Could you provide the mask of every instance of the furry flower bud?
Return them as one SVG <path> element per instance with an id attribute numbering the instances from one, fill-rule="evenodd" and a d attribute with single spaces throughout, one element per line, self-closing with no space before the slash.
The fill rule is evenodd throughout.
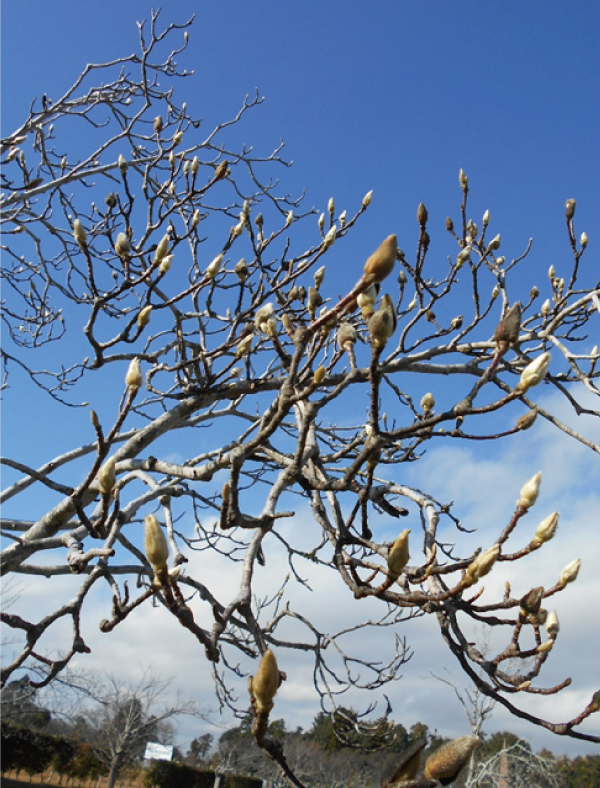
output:
<path id="1" fill-rule="evenodd" d="M 238 278 L 241 283 L 245 282 L 249 274 L 245 258 L 241 258 L 236 265 L 234 270 Z"/>
<path id="2" fill-rule="evenodd" d="M 73 233 L 75 241 L 77 242 L 81 249 L 87 249 L 87 236 L 84 228 L 82 224 L 79 219 L 75 219 L 73 226 Z"/>
<path id="3" fill-rule="evenodd" d="M 474 749 L 479 745 L 480 741 L 478 736 L 471 734 L 443 745 L 425 760 L 424 777 L 429 780 L 438 780 L 442 785 L 447 786 L 454 782 L 463 768 L 468 762 Z"/>
<path id="4" fill-rule="evenodd" d="M 219 272 L 222 264 L 224 255 L 220 254 L 214 258 L 212 262 L 208 265 L 205 272 L 206 276 L 210 279 L 214 279 Z"/>
<path id="5" fill-rule="evenodd" d="M 143 380 L 142 378 L 141 367 L 139 358 L 135 357 L 130 363 L 128 370 L 125 377 L 125 382 L 127 387 L 137 391 L 142 385 Z"/>
<path id="6" fill-rule="evenodd" d="M 500 546 L 497 544 L 482 553 L 473 560 L 467 569 L 467 579 L 472 583 L 476 582 L 482 577 L 488 574 L 491 570 L 500 552 Z"/>
<path id="7" fill-rule="evenodd" d="M 545 378 L 550 362 L 550 352 L 545 352 L 525 367 L 521 375 L 517 390 L 523 394 L 529 389 L 539 384 Z"/>
<path id="8" fill-rule="evenodd" d="M 411 531 L 405 528 L 397 538 L 392 546 L 388 555 L 387 562 L 390 576 L 398 578 L 408 563 L 409 557 L 409 535 Z"/>
<path id="9" fill-rule="evenodd" d="M 122 154 L 119 154 L 118 161 L 118 165 L 121 172 L 123 175 L 127 171 L 128 165 L 127 161 L 125 159 Z"/>
<path id="10" fill-rule="evenodd" d="M 385 239 L 375 251 L 367 260 L 364 267 L 364 274 L 372 283 L 380 283 L 392 272 L 395 264 L 397 251 L 397 240 L 396 235 L 390 235 Z"/>
<path id="11" fill-rule="evenodd" d="M 357 340 L 357 334 L 355 329 L 350 323 L 344 323 L 338 328 L 336 339 L 339 347 L 344 348 L 348 345 L 353 345 Z"/>
<path id="12" fill-rule="evenodd" d="M 323 245 L 325 249 L 330 248 L 334 243 L 336 239 L 336 235 L 337 229 L 334 224 L 327 233 L 323 241 Z"/>
<path id="13" fill-rule="evenodd" d="M 363 198 L 362 203 L 362 207 L 365 208 L 369 206 L 372 200 L 373 191 L 371 190 L 367 192 Z"/>
<path id="14" fill-rule="evenodd" d="M 586 232 L 582 232 L 580 238 L 580 242 L 583 249 L 587 246 L 589 240 Z"/>
<path id="15" fill-rule="evenodd" d="M 158 244 L 155 251 L 154 262 L 159 264 L 168 253 L 169 239 L 169 235 L 165 234 Z"/>
<path id="16" fill-rule="evenodd" d="M 116 462 L 114 456 L 108 459 L 101 467 L 98 472 L 97 477 L 98 486 L 101 493 L 106 494 L 111 493 L 115 486 L 116 482 L 116 472 L 115 468 Z"/>
<path id="17" fill-rule="evenodd" d="M 272 651 L 269 648 L 264 654 L 258 667 L 255 675 L 250 682 L 250 690 L 256 705 L 256 709 L 258 713 L 269 713 L 273 707 L 273 699 L 280 685 L 281 679 L 276 659 Z"/>
<path id="18" fill-rule="evenodd" d="M 249 334 L 240 341 L 237 347 L 236 352 L 236 358 L 240 358 L 249 354 L 251 348 L 252 342 L 252 334 Z"/>
<path id="19" fill-rule="evenodd" d="M 165 534 L 156 517 L 152 514 L 145 516 L 144 546 L 146 557 L 156 571 L 166 567 L 169 555 L 168 543 Z"/>
<path id="20" fill-rule="evenodd" d="M 428 392 L 422 398 L 420 402 L 422 410 L 426 416 L 435 406 L 435 401 L 434 397 L 432 393 Z"/>
<path id="21" fill-rule="evenodd" d="M 394 305 L 390 295 L 385 294 L 376 312 L 370 318 L 368 322 L 369 333 L 372 341 L 375 347 L 383 348 L 395 330 L 397 323 L 397 318 Z"/>
<path id="22" fill-rule="evenodd" d="M 571 221 L 574 215 L 576 206 L 576 200 L 571 198 L 566 201 L 565 206 L 565 214 L 567 221 Z"/>
<path id="23" fill-rule="evenodd" d="M 517 507 L 528 510 L 530 508 L 535 504 L 539 495 L 542 477 L 541 470 L 531 478 L 521 489 L 519 499 L 517 502 Z"/>
<path id="24" fill-rule="evenodd" d="M 128 257 L 131 250 L 131 247 L 129 239 L 125 233 L 121 232 L 117 235 L 115 243 L 115 250 L 118 256 L 123 260 Z"/>
<path id="25" fill-rule="evenodd" d="M 551 540 L 554 536 L 558 527 L 559 517 L 559 512 L 553 512 L 540 523 L 536 529 L 534 538 L 533 538 L 532 543 L 538 546 Z"/>
<path id="26" fill-rule="evenodd" d="M 560 585 L 564 586 L 576 580 L 581 564 L 581 559 L 576 559 L 570 563 L 562 570 L 560 578 Z"/>
<path id="27" fill-rule="evenodd" d="M 560 627 L 558 617 L 556 612 L 557 611 L 553 610 L 548 613 L 548 615 L 546 619 L 545 626 L 547 632 L 549 636 L 554 638 L 558 634 Z"/>
<path id="28" fill-rule="evenodd" d="M 150 316 L 152 309 L 152 305 L 148 305 L 143 307 L 138 314 L 137 320 L 137 324 L 139 328 L 143 328 L 148 324 L 150 320 Z"/>

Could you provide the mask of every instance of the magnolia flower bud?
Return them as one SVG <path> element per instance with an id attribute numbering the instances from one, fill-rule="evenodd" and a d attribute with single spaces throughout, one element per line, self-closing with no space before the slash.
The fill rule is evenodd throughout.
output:
<path id="1" fill-rule="evenodd" d="M 519 430 L 525 430 L 530 428 L 534 423 L 537 417 L 537 410 L 532 409 L 518 419 L 516 425 Z"/>
<path id="2" fill-rule="evenodd" d="M 545 627 L 547 632 L 550 637 L 556 637 L 560 629 L 559 622 L 556 611 L 553 610 L 548 613 L 546 620 Z"/>
<path id="3" fill-rule="evenodd" d="M 600 710 L 600 689 L 594 693 L 590 702 L 586 708 L 586 711 L 594 713 Z"/>
<path id="4" fill-rule="evenodd" d="M 238 237 L 242 234 L 244 227 L 244 223 L 240 222 L 232 228 L 231 232 L 234 238 Z"/>
<path id="5" fill-rule="evenodd" d="M 539 495 L 542 477 L 541 470 L 531 478 L 521 489 L 519 499 L 517 502 L 517 507 L 528 510 L 530 508 L 535 504 Z"/>
<path id="6" fill-rule="evenodd" d="M 435 406 L 435 401 L 434 397 L 432 393 L 426 393 L 422 398 L 420 402 L 421 406 L 426 416 Z"/>
<path id="7" fill-rule="evenodd" d="M 182 142 L 183 138 L 183 133 L 182 131 L 178 131 L 174 134 L 173 139 L 173 147 L 177 146 Z"/>
<path id="8" fill-rule="evenodd" d="M 521 305 L 518 300 L 506 313 L 501 320 L 495 330 L 493 337 L 501 350 L 505 351 L 518 340 L 521 321 Z"/>
<path id="9" fill-rule="evenodd" d="M 411 531 L 407 529 L 402 531 L 393 544 L 388 555 L 387 561 L 389 573 L 394 579 L 398 578 L 408 563 L 409 557 L 409 535 Z"/>
<path id="10" fill-rule="evenodd" d="M 150 320 L 150 316 L 152 309 L 152 305 L 148 305 L 143 307 L 138 314 L 137 320 L 137 324 L 139 328 L 143 328 L 148 324 Z"/>
<path id="11" fill-rule="evenodd" d="M 315 372 L 313 378 L 313 386 L 320 386 L 325 378 L 326 374 L 326 370 L 324 366 L 320 365 Z"/>
<path id="12" fill-rule="evenodd" d="M 536 653 L 541 654 L 539 653 L 544 653 L 551 650 L 555 642 L 551 639 L 541 644 L 535 649 Z"/>
<path id="13" fill-rule="evenodd" d="M 314 274 L 314 278 L 315 288 L 319 289 L 324 279 L 325 271 L 325 266 L 321 266 Z"/>
<path id="14" fill-rule="evenodd" d="M 499 296 L 500 290 L 500 289 L 498 284 L 494 286 L 494 287 L 491 294 L 492 300 L 494 300 Z"/>
<path id="15" fill-rule="evenodd" d="M 454 228 L 453 222 L 451 218 L 452 217 L 447 217 L 445 223 L 446 230 L 449 232 L 453 232 Z"/>
<path id="16" fill-rule="evenodd" d="M 587 246 L 589 240 L 586 232 L 582 232 L 580 238 L 580 242 L 583 249 Z"/>
<path id="17" fill-rule="evenodd" d="M 98 472 L 97 477 L 98 486 L 101 493 L 106 494 L 111 493 L 115 486 L 116 482 L 116 468 L 115 470 L 116 461 L 113 455 L 101 467 Z"/>
<path id="18" fill-rule="evenodd" d="M 551 303 L 550 299 L 546 299 L 542 305 L 541 310 L 542 315 L 546 316 L 550 313 L 551 309 Z"/>
<path id="19" fill-rule="evenodd" d="M 193 214 L 192 219 L 192 227 L 197 227 L 200 221 L 200 213 L 199 209 L 196 209 Z"/>
<path id="20" fill-rule="evenodd" d="M 154 120 L 153 125 L 154 132 L 158 134 L 162 130 L 163 126 L 163 121 L 161 116 L 156 116 Z"/>
<path id="21" fill-rule="evenodd" d="M 374 346 L 379 348 L 383 348 L 395 330 L 397 323 L 397 318 L 394 305 L 390 295 L 385 294 L 376 312 L 370 318 L 368 322 L 369 333 Z"/>
<path id="22" fill-rule="evenodd" d="M 489 223 L 490 215 L 490 211 L 486 210 L 483 215 L 482 222 L 484 227 L 486 227 Z"/>
<path id="23" fill-rule="evenodd" d="M 236 265 L 234 270 L 240 282 L 245 282 L 249 274 L 245 258 L 241 258 Z"/>
<path id="24" fill-rule="evenodd" d="M 321 213 L 318 219 L 318 224 L 320 232 L 322 233 L 324 228 L 325 218 L 325 214 Z"/>
<path id="25" fill-rule="evenodd" d="M 119 257 L 123 260 L 127 258 L 131 250 L 130 242 L 128 237 L 125 233 L 121 232 L 117 236 L 115 243 L 115 251 Z"/>
<path id="26" fill-rule="evenodd" d="M 450 328 L 453 330 L 458 330 L 462 327 L 463 323 L 463 315 L 459 315 L 453 319 L 450 324 Z"/>
<path id="27" fill-rule="evenodd" d="M 254 321 L 255 328 L 261 331 L 265 331 L 265 328 L 263 326 L 269 318 L 274 312 L 274 307 L 273 303 L 269 302 L 261 307 L 256 313 Z"/>
<path id="28" fill-rule="evenodd" d="M 537 587 L 532 589 L 520 599 L 520 616 L 525 620 L 529 616 L 535 616 L 539 611 L 541 606 L 541 602 L 543 598 L 544 591 L 544 587 Z"/>
<path id="29" fill-rule="evenodd" d="M 462 168 L 461 168 L 459 172 L 459 182 L 462 189 L 464 192 L 468 187 L 468 178 L 466 174 L 464 172 Z"/>
<path id="30" fill-rule="evenodd" d="M 420 226 L 423 227 L 426 225 L 428 218 L 428 213 L 422 201 L 418 206 L 417 213 L 417 220 Z"/>
<path id="31" fill-rule="evenodd" d="M 84 228 L 79 219 L 75 219 L 73 226 L 73 234 L 76 241 L 81 249 L 86 249 L 87 245 L 87 236 Z"/>
<path id="32" fill-rule="evenodd" d="M 193 176 L 196 176 L 199 170 L 199 161 L 198 156 L 194 156 L 191 166 L 191 171 Z"/>
<path id="33" fill-rule="evenodd" d="M 142 385 L 143 380 L 142 379 L 141 367 L 139 358 L 135 357 L 130 363 L 128 370 L 125 377 L 125 382 L 127 387 L 137 391 Z"/>
<path id="34" fill-rule="evenodd" d="M 472 753 L 481 741 L 477 735 L 468 735 L 443 745 L 425 760 L 424 777 L 429 780 L 437 780 L 444 786 L 449 785 L 455 781 L 462 769 L 468 762 Z"/>
<path id="35" fill-rule="evenodd" d="M 545 378 L 550 362 L 550 352 L 545 352 L 525 367 L 521 374 L 520 380 L 516 390 L 523 394 L 530 388 L 539 384 Z"/>
<path id="36" fill-rule="evenodd" d="M 338 345 L 342 348 L 346 348 L 347 344 L 353 345 L 357 340 L 357 334 L 355 329 L 350 323 L 343 323 L 338 329 L 336 338 Z"/>
<path id="37" fill-rule="evenodd" d="M 308 311 L 313 317 L 317 308 L 323 303 L 323 299 L 318 290 L 312 287 L 309 287 L 308 294 Z"/>
<path id="38" fill-rule="evenodd" d="M 251 678 L 250 685 L 250 690 L 256 705 L 256 711 L 262 714 L 269 713 L 273 707 L 273 699 L 278 689 L 281 679 L 277 663 L 275 657 L 269 648 L 264 654 L 258 667 L 255 676 Z"/>
<path id="39" fill-rule="evenodd" d="M 223 260 L 224 254 L 220 254 L 214 258 L 212 262 L 208 265 L 205 272 L 206 276 L 210 279 L 214 279 L 220 270 Z"/>
<path id="40" fill-rule="evenodd" d="M 123 174 L 125 173 L 128 167 L 127 161 L 125 159 L 122 154 L 119 154 L 118 161 L 118 165 L 121 172 Z"/>
<path id="41" fill-rule="evenodd" d="M 159 268 L 160 273 L 163 274 L 167 273 L 171 268 L 174 257 L 175 256 L 171 254 L 164 257 L 161 262 Z"/>
<path id="42" fill-rule="evenodd" d="M 501 243 L 501 238 L 500 234 L 497 234 L 489 243 L 487 249 L 487 251 L 491 251 L 496 250 L 500 247 Z"/>
<path id="43" fill-rule="evenodd" d="M 567 221 L 571 221 L 574 215 L 576 206 L 576 199 L 568 199 L 565 204 L 565 214 Z"/>
<path id="44" fill-rule="evenodd" d="M 236 358 L 240 358 L 249 354 L 251 348 L 252 340 L 252 336 L 253 335 L 249 334 L 241 340 L 237 347 L 236 352 Z"/>
<path id="45" fill-rule="evenodd" d="M 294 215 L 292 210 L 290 210 L 287 215 L 285 225 L 285 227 L 288 227 L 292 223 Z"/>
<path id="46" fill-rule="evenodd" d="M 116 205 L 116 198 L 114 193 L 110 192 L 106 197 L 104 201 L 105 203 L 108 207 L 110 209 L 114 208 Z"/>
<path id="47" fill-rule="evenodd" d="M 552 280 L 554 279 L 556 275 L 555 267 L 553 264 L 549 266 L 548 273 L 548 277 Z"/>
<path id="48" fill-rule="evenodd" d="M 373 191 L 371 190 L 367 192 L 363 198 L 362 203 L 362 207 L 365 208 L 369 206 L 372 200 Z"/>
<path id="49" fill-rule="evenodd" d="M 342 226 L 343 228 L 346 223 L 347 217 L 347 212 L 345 209 L 340 215 L 338 219 L 340 223 L 341 228 Z"/>
<path id="50" fill-rule="evenodd" d="M 360 308 L 363 309 L 367 307 L 373 306 L 376 302 L 379 291 L 379 286 L 380 285 L 376 284 L 371 285 L 358 295 L 357 299 L 357 303 Z"/>
<path id="51" fill-rule="evenodd" d="M 336 239 L 336 234 L 337 230 L 334 224 L 327 233 L 323 241 L 323 246 L 325 250 L 332 246 Z"/>
<path id="52" fill-rule="evenodd" d="M 595 358 L 597 358 L 599 355 L 599 349 L 597 345 L 595 345 L 592 349 L 590 355 Z"/>
<path id="53" fill-rule="evenodd" d="M 161 262 L 166 255 L 167 255 L 169 243 L 169 235 L 166 233 L 158 244 L 155 251 L 154 262 L 156 263 Z"/>
<path id="54" fill-rule="evenodd" d="M 460 269 L 464 263 L 471 259 L 472 247 L 470 243 L 461 250 L 457 256 L 456 265 L 457 269 Z"/>
<path id="55" fill-rule="evenodd" d="M 395 264 L 397 252 L 397 240 L 395 235 L 389 235 L 370 256 L 367 260 L 364 267 L 364 274 L 371 282 L 378 283 L 382 282 L 393 270 Z"/>
<path id="56" fill-rule="evenodd" d="M 472 583 L 476 582 L 482 577 L 488 574 L 491 570 L 500 552 L 500 545 L 496 544 L 482 553 L 473 560 L 467 569 L 467 579 Z"/>
<path id="57" fill-rule="evenodd" d="M 328 202 L 328 210 L 330 217 L 333 217 L 333 215 L 335 211 L 335 204 L 334 199 L 335 198 L 331 197 Z"/>
<path id="58" fill-rule="evenodd" d="M 536 529 L 534 538 L 531 542 L 535 545 L 541 545 L 542 543 L 550 541 L 554 536 L 558 526 L 559 516 L 559 512 L 553 512 L 540 523 Z"/>
<path id="59" fill-rule="evenodd" d="M 532 300 L 536 299 L 539 295 L 539 291 L 538 287 L 534 285 L 531 289 L 530 292 L 530 299 Z"/>
<path id="60" fill-rule="evenodd" d="M 168 543 L 165 535 L 156 517 L 152 514 L 145 516 L 144 548 L 147 559 L 156 571 L 166 567 L 169 555 Z"/>
<path id="61" fill-rule="evenodd" d="M 415 295 L 407 307 L 407 311 L 411 311 L 416 307 L 417 303 L 417 296 Z"/>
<path id="62" fill-rule="evenodd" d="M 579 570 L 581 565 L 581 559 L 576 559 L 570 563 L 562 570 L 559 583 L 563 586 L 569 583 L 574 582 L 578 575 Z"/>

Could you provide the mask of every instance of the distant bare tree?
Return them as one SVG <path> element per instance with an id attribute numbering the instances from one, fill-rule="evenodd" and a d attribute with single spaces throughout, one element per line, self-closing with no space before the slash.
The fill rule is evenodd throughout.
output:
<path id="1" fill-rule="evenodd" d="M 90 744 L 96 757 L 108 773 L 107 788 L 113 788 L 120 773 L 128 766 L 142 760 L 146 745 L 150 741 L 168 744 L 173 735 L 169 721 L 184 714 L 198 715 L 195 705 L 190 700 L 180 699 L 174 704 L 161 704 L 161 697 L 171 682 L 159 680 L 151 671 L 147 671 L 137 682 L 128 683 L 111 676 L 79 675 L 69 689 L 79 697 L 79 703 L 66 715 L 83 742 Z"/>
<path id="2" fill-rule="evenodd" d="M 481 546 L 468 537 L 452 507 L 429 492 L 399 482 L 399 465 L 416 462 L 433 439 L 450 442 L 507 440 L 543 419 L 588 448 L 594 461 L 599 445 L 536 402 L 534 386 L 543 383 L 576 412 L 598 418 L 599 349 L 584 341 L 600 311 L 598 267 L 586 265 L 587 235 L 575 231 L 575 199 L 566 201 L 566 250 L 571 259 L 552 265 L 542 291 L 520 292 L 516 275 L 531 245 L 513 260 L 500 255 L 501 238 L 487 211 L 476 222 L 470 213 L 468 176 L 461 170 L 458 221 L 446 220 L 447 257 L 430 259 L 430 221 L 424 204 L 418 206 L 414 236 L 403 239 L 401 252 L 395 235 L 373 241 L 373 253 L 362 267 L 349 238 L 371 203 L 370 192 L 350 212 L 337 210 L 333 198 L 320 216 L 278 189 L 277 171 L 286 166 L 280 146 L 265 155 L 240 142 L 240 123 L 263 99 L 247 97 L 236 116 L 207 132 L 186 103 L 177 103 L 171 83 L 188 75 L 176 63 L 188 43 L 188 23 L 161 28 L 154 13 L 149 25 L 139 25 L 141 52 L 101 65 L 88 65 L 63 96 L 33 101 L 27 119 L 2 142 L 3 363 L 5 389 L 15 369 L 68 408 L 76 406 L 78 386 L 116 414 L 109 424 L 92 410 L 90 434 L 73 435 L 73 449 L 42 462 L 34 445 L 1 462 L 23 476 L 4 490 L 2 572 L 54 578 L 69 573 L 81 574 L 80 590 L 41 618 L 23 610 L 3 613 L 3 622 L 21 635 L 21 646 L 3 669 L 3 681 L 30 661 L 48 667 L 48 682 L 88 648 L 80 628 L 91 589 L 107 585 L 113 604 L 99 624 L 101 631 L 126 630 L 128 615 L 138 607 L 158 602 L 197 640 L 213 667 L 220 702 L 235 707 L 227 671 L 239 674 L 238 659 L 297 649 L 314 660 L 314 683 L 324 708 L 334 709 L 337 695 L 352 686 L 374 691 L 396 678 L 410 651 L 396 629 L 409 618 L 433 613 L 445 642 L 480 692 L 532 723 L 574 739 L 600 741 L 579 725 L 599 708 L 598 694 L 574 717 L 559 723 L 530 714 L 519 705 L 520 693 L 555 696 L 570 680 L 546 688 L 537 682 L 558 634 L 558 621 L 546 608 L 576 578 L 580 562 L 574 555 L 553 586 L 510 589 L 491 602 L 480 600 L 482 577 L 541 549 L 557 530 L 557 513 L 542 521 L 527 545 L 512 549 L 510 538 L 541 492 L 539 473 L 523 486 L 510 521 L 498 524 L 495 541 Z M 295 607 L 293 584 L 304 583 L 302 565 L 336 574 L 357 614 L 354 626 L 324 632 Z M 374 628 L 391 629 L 388 657 L 347 654 L 346 636 Z M 193 552 L 231 562 L 227 588 L 212 586 L 203 574 L 181 572 Z M 282 750 L 262 735 L 281 673 L 263 700 L 256 681 L 253 693 L 257 740 L 281 764 Z M 487 657 L 464 633 L 473 620 L 504 633 L 504 646 Z M 268 567 L 273 592 L 256 598 L 255 579 L 274 545 L 287 551 L 287 566 Z M 73 635 L 59 656 L 45 654 L 40 639 L 68 622 Z M 393 544 L 375 535 L 380 516 L 411 519 Z M 313 520 L 294 528 L 295 509 L 306 500 Z M 330 263 L 334 242 L 349 264 L 336 272 Z M 361 600 L 379 600 L 380 616 L 364 614 Z M 510 414 L 514 427 L 498 429 L 499 411 Z M 145 552 L 138 534 L 142 519 L 146 525 Z M 590 632 L 598 611 L 589 600 Z M 212 624 L 199 624 L 201 612 L 211 615 Z M 462 544 L 451 544 L 451 528 Z"/>

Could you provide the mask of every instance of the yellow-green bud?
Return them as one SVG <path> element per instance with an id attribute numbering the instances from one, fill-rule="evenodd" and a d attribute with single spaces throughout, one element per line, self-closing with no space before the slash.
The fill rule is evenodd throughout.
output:
<path id="1" fill-rule="evenodd" d="M 269 648 L 264 654 L 258 667 L 255 675 L 251 680 L 250 685 L 251 693 L 254 699 L 256 706 L 256 711 L 262 714 L 269 713 L 273 707 L 273 699 L 278 689 L 281 679 L 276 659 L 272 651 Z"/>
<path id="2" fill-rule="evenodd" d="M 314 278 L 315 288 L 319 289 L 324 279 L 325 273 L 325 266 L 321 266 L 314 274 Z"/>
<path id="3" fill-rule="evenodd" d="M 156 116 L 154 120 L 153 125 L 154 132 L 158 134 L 162 130 L 163 126 L 163 121 L 161 116 Z"/>
<path id="4" fill-rule="evenodd" d="M 239 343 L 236 350 L 236 358 L 240 358 L 249 354 L 251 348 L 252 342 L 252 335 L 250 334 L 243 338 Z"/>
<path id="5" fill-rule="evenodd" d="M 254 323 L 256 329 L 261 331 L 266 332 L 266 321 L 270 318 L 274 311 L 274 307 L 273 303 L 269 302 L 260 308 L 256 313 Z"/>
<path id="6" fill-rule="evenodd" d="M 152 305 L 148 305 L 143 307 L 138 314 L 137 320 L 137 324 L 139 328 L 143 328 L 148 324 L 150 320 L 150 316 L 152 309 Z"/>
<path id="7" fill-rule="evenodd" d="M 576 199 L 568 199 L 565 204 L 565 214 L 567 221 L 571 221 L 574 215 L 576 206 Z"/>
<path id="8" fill-rule="evenodd" d="M 125 173 L 128 167 L 127 161 L 125 159 L 122 154 L 119 154 L 118 161 L 118 165 L 121 172 L 123 174 Z"/>
<path id="9" fill-rule="evenodd" d="M 219 273 L 223 260 L 224 255 L 219 253 L 208 266 L 205 273 L 208 278 L 213 279 Z"/>
<path id="10" fill-rule="evenodd" d="M 196 209 L 193 214 L 192 219 L 192 227 L 197 227 L 200 221 L 200 213 L 199 209 Z"/>
<path id="11" fill-rule="evenodd" d="M 343 323 L 339 328 L 337 332 L 337 339 L 338 345 L 342 348 L 346 348 L 347 344 L 353 345 L 357 340 L 357 334 L 355 329 L 350 323 Z"/>
<path id="12" fill-rule="evenodd" d="M 409 535 L 411 531 L 405 528 L 397 538 L 391 548 L 387 558 L 389 574 L 394 578 L 398 578 L 406 566 L 409 560 Z"/>
<path id="13" fill-rule="evenodd" d="M 555 266 L 551 264 L 548 270 L 548 276 L 550 280 L 554 279 L 556 275 Z"/>
<path id="14" fill-rule="evenodd" d="M 390 295 L 385 294 L 376 312 L 369 318 L 368 325 L 369 332 L 372 342 L 376 347 L 383 348 L 395 330 L 397 323 L 397 318 L 395 308 Z"/>
<path id="15" fill-rule="evenodd" d="M 550 313 L 551 309 L 551 303 L 550 299 L 546 299 L 542 305 L 541 310 L 542 315 L 546 316 Z"/>
<path id="16" fill-rule="evenodd" d="M 162 258 L 159 268 L 160 273 L 163 274 L 167 273 L 170 269 L 173 263 L 174 255 L 170 254 Z"/>
<path id="17" fill-rule="evenodd" d="M 286 219 L 285 226 L 286 227 L 290 226 L 293 221 L 294 216 L 293 211 L 294 210 L 290 210 L 287 215 Z"/>
<path id="18" fill-rule="evenodd" d="M 491 570 L 500 552 L 500 545 L 496 544 L 482 553 L 470 563 L 467 569 L 467 577 L 472 583 L 476 582 L 482 577 L 488 574 Z"/>
<path id="19" fill-rule="evenodd" d="M 114 456 L 108 459 L 101 467 L 98 472 L 97 477 L 98 486 L 102 494 L 107 494 L 111 493 L 115 486 L 116 482 L 116 471 L 115 467 L 116 463 Z"/>
<path id="20" fill-rule="evenodd" d="M 490 218 L 490 214 L 489 210 L 486 210 L 483 215 L 482 224 L 483 222 L 484 227 L 486 227 L 489 223 Z"/>
<path id="21" fill-rule="evenodd" d="M 144 546 L 146 557 L 155 570 L 166 568 L 169 555 L 168 543 L 162 528 L 154 515 L 150 514 L 145 517 Z"/>
<path id="22" fill-rule="evenodd" d="M 362 203 L 362 207 L 365 208 L 369 206 L 372 200 L 373 191 L 371 190 L 367 192 L 363 198 Z"/>
<path id="23" fill-rule="evenodd" d="M 337 230 L 336 225 L 333 225 L 324 237 L 323 244 L 324 249 L 330 248 L 334 243 L 336 239 L 336 234 Z"/>
<path id="24" fill-rule="evenodd" d="M 158 244 L 155 251 L 154 263 L 161 262 L 168 252 L 169 240 L 169 235 L 165 234 Z"/>
<path id="25" fill-rule="evenodd" d="M 468 187 L 468 178 L 462 168 L 461 168 L 459 172 L 459 182 L 462 190 L 465 191 Z"/>
<path id="26" fill-rule="evenodd" d="M 245 258 L 241 258 L 236 265 L 234 270 L 240 282 L 245 282 L 249 274 Z"/>
<path id="27" fill-rule="evenodd" d="M 121 232 L 117 236 L 115 243 L 115 250 L 117 254 L 121 259 L 126 258 L 129 254 L 131 250 L 130 242 L 128 237 L 125 233 Z"/>
<path id="28" fill-rule="evenodd" d="M 84 228 L 79 219 L 75 219 L 73 226 L 73 234 L 76 241 L 81 249 L 86 249 L 87 245 L 87 236 Z"/>
<path id="29" fill-rule="evenodd" d="M 580 242 L 583 249 L 587 246 L 589 240 L 586 232 L 582 232 L 580 238 Z"/>
<path id="30" fill-rule="evenodd" d="M 533 538 L 532 543 L 536 545 L 540 545 L 551 540 L 555 534 L 558 526 L 559 518 L 559 512 L 553 512 L 540 523 L 536 529 L 534 538 Z"/>
<path id="31" fill-rule="evenodd" d="M 182 142 L 183 138 L 183 133 L 182 131 L 178 131 L 174 134 L 173 139 L 173 147 L 177 146 Z"/>
<path id="32" fill-rule="evenodd" d="M 326 370 L 324 366 L 320 365 L 315 372 L 313 378 L 313 385 L 320 386 L 326 376 Z"/>
<path id="33" fill-rule="evenodd" d="M 199 161 L 198 156 L 194 156 L 191 166 L 191 171 L 193 176 L 196 176 L 199 170 Z"/>
<path id="34" fill-rule="evenodd" d="M 141 370 L 140 360 L 136 357 L 131 361 L 125 377 L 125 382 L 127 387 L 134 390 L 138 390 L 142 385 L 143 380 Z"/>
<path id="35" fill-rule="evenodd" d="M 328 202 L 328 210 L 330 217 L 333 217 L 333 215 L 335 211 L 335 204 L 334 199 L 335 198 L 331 197 Z"/>

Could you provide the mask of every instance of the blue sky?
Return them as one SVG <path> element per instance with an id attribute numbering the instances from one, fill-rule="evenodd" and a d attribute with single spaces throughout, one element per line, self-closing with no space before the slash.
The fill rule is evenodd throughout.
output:
<path id="1" fill-rule="evenodd" d="M 354 235 L 356 260 L 362 261 L 383 236 L 397 232 L 399 245 L 411 250 L 417 239 L 416 208 L 421 199 L 428 207 L 432 239 L 431 256 L 447 254 L 443 228 L 446 215 L 457 217 L 460 198 L 457 175 L 462 166 L 470 177 L 472 214 L 475 218 L 490 208 L 493 232 L 501 232 L 505 256 L 517 256 L 533 236 L 535 244 L 516 298 L 543 284 L 548 266 L 570 262 L 563 216 L 565 198 L 577 197 L 577 224 L 590 235 L 589 254 L 598 261 L 600 157 L 600 50 L 597 43 L 600 7 L 588 2 L 420 2 L 324 3 L 311 0 L 293 4 L 278 2 L 165 2 L 161 21 L 182 21 L 196 12 L 189 48 L 180 64 L 196 73 L 179 90 L 194 115 L 204 115 L 207 129 L 236 113 L 245 95 L 257 89 L 267 101 L 247 117 L 242 138 L 266 152 L 285 139 L 285 153 L 296 165 L 282 173 L 284 188 L 297 195 L 306 188 L 306 204 L 323 210 L 332 194 L 339 209 L 357 207 L 366 191 L 374 189 L 373 205 Z M 148 17 L 150 5 L 136 0 L 87 4 L 70 0 L 6 0 L 2 5 L 2 134 L 10 132 L 27 113 L 31 100 L 45 92 L 56 97 L 69 87 L 86 63 L 106 61 L 138 50 L 136 20 Z M 490 459 L 488 466 L 470 452 L 463 460 L 466 475 L 478 466 L 494 478 L 506 456 Z M 47 432 L 55 446 L 70 447 L 70 433 L 58 416 Z M 558 751 L 589 751 L 592 747 L 549 738 L 535 740 Z M 571 467 L 580 469 L 579 482 L 600 477 L 578 453 Z M 5 452 L 14 455 L 18 436 L 8 428 L 4 438 Z M 475 519 L 483 511 L 475 496 L 465 504 Z M 436 461 L 441 473 L 447 473 L 448 459 L 441 452 Z M 550 437 L 536 448 L 550 451 Z M 80 413 L 80 423 L 88 425 L 88 413 Z M 501 718 L 504 727 L 516 727 L 509 719 Z M 522 464 L 523 481 L 531 475 Z M 160 663 L 168 674 L 169 658 Z M 447 709 L 455 702 L 449 692 Z"/>

